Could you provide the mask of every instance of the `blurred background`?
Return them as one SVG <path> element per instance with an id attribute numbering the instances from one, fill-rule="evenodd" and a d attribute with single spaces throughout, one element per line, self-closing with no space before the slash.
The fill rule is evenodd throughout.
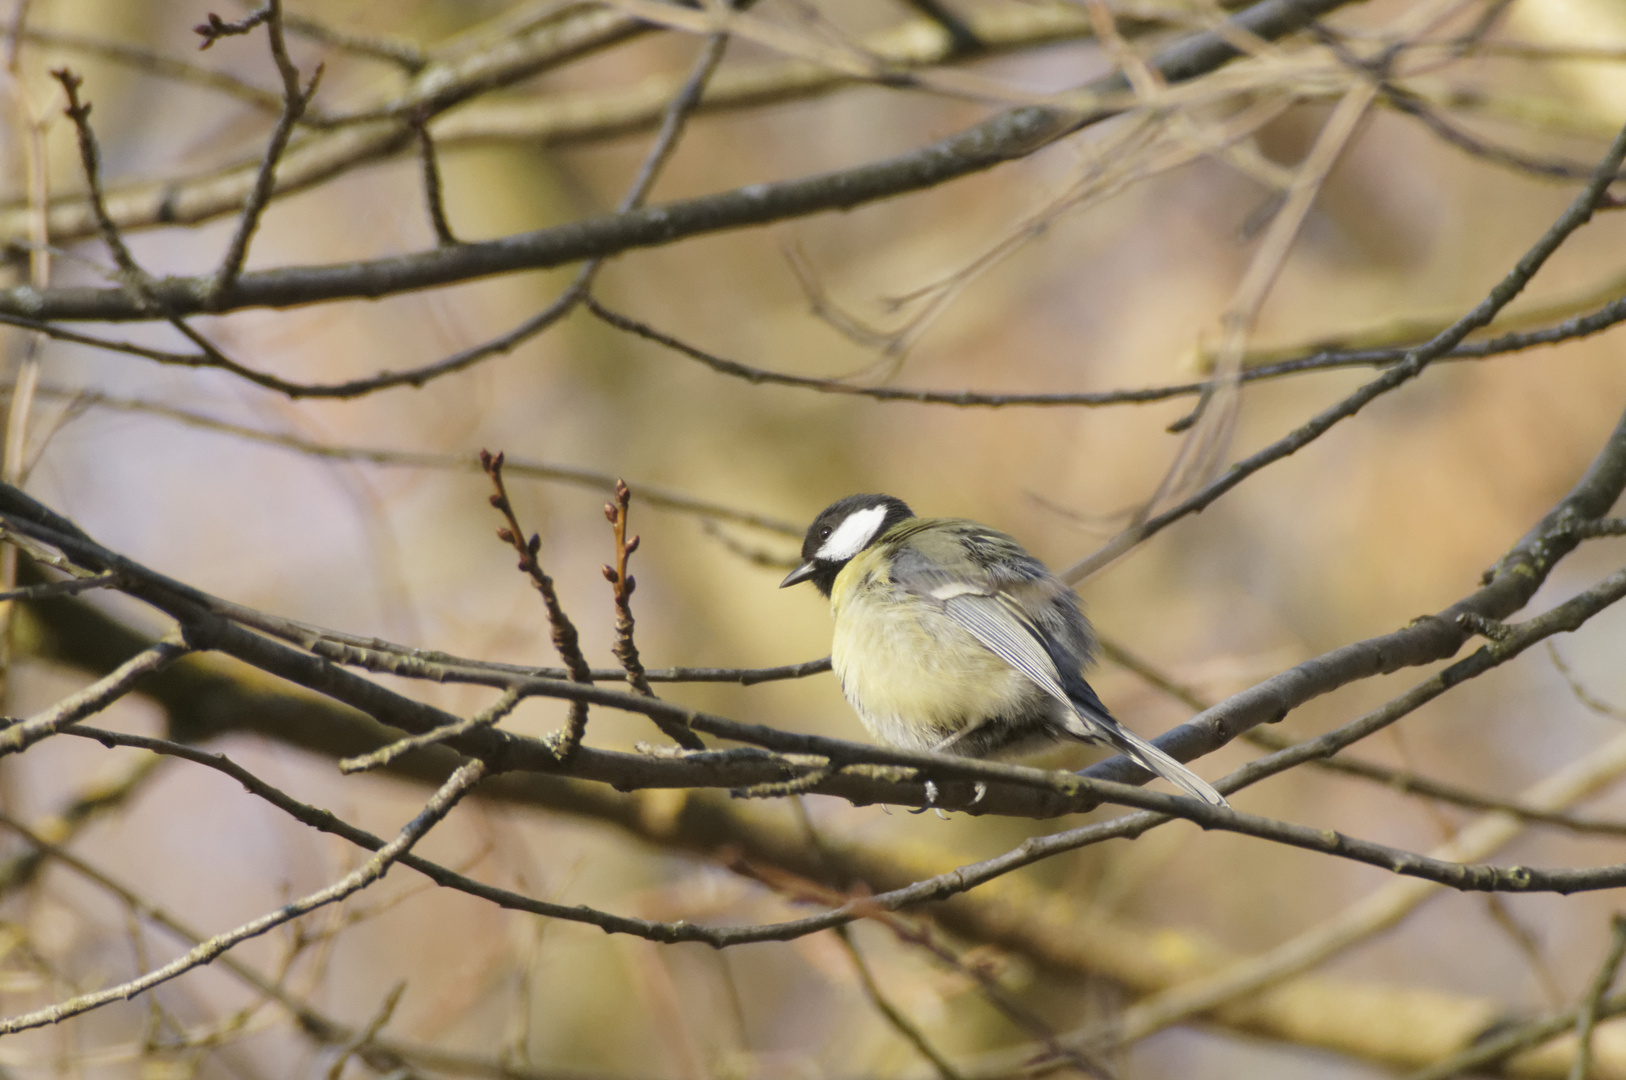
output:
<path id="1" fill-rule="evenodd" d="M 231 377 L 52 341 L 37 350 L 42 389 L 29 420 L 26 489 L 115 550 L 202 589 L 275 614 L 462 656 L 553 665 L 544 610 L 498 540 L 476 450 L 624 479 L 632 486 L 638 642 L 649 666 L 774 666 L 826 655 L 830 618 L 814 591 L 775 588 L 811 516 L 840 495 L 885 490 L 927 515 L 969 516 L 1004 529 L 1058 568 L 1090 554 L 1147 501 L 1174 460 L 1193 398 L 1101 407 L 952 408 L 742 382 L 578 313 L 509 352 L 432 382 L 335 401 L 291 399 Z M 1200 380 L 1282 194 L 1358 76 L 1303 37 L 1253 62 L 1256 83 L 1185 100 L 1153 153 L 1133 141 L 1149 106 L 1015 162 L 907 197 L 626 254 L 606 263 L 595 292 L 606 304 L 717 355 L 778 372 L 914 388 L 1035 393 L 1138 389 Z M 1443 363 L 1080 585 L 1101 634 L 1212 701 L 1333 648 L 1394 629 L 1456 601 L 1576 481 L 1626 406 L 1620 337 L 1610 334 L 1482 361 Z M 423 1073 L 541 1077 L 847 1077 L 932 1075 L 933 1068 L 868 999 L 851 955 L 834 935 L 726 950 L 663 946 L 500 910 L 397 869 L 377 889 L 232 953 L 330 1017 L 363 1028 L 404 983 L 384 1034 L 464 1057 L 415 1063 Z M 1049 958 L 949 930 L 966 963 L 949 966 L 876 923 L 852 936 L 883 992 L 965 1076 L 1016 1068 L 996 1055 L 1035 1038 L 991 1006 L 971 972 L 989 972 L 1057 1032 L 1110 1023 L 1140 997 L 1322 926 L 1392 881 L 1376 869 L 1178 824 L 1041 863 L 1000 895 L 1083 931 L 1078 958 Z M 1473 154 L 1380 100 L 1363 116 L 1318 189 L 1245 347 L 1280 357 L 1446 323 L 1474 305 L 1571 201 L 1579 184 Z M 1172 1027 L 1104 1056 L 1121 1077 L 1399 1076 L 1498 1020 L 1574 1005 L 1602 961 L 1617 896 L 1437 896 L 1323 963 L 1318 983 L 1377 1004 L 1367 1046 L 1235 1010 Z M 131 56 L 151 53 L 278 92 L 263 30 L 196 52 L 202 2 L 37 0 L 15 14 L 3 162 L 8 238 L 27 237 L 29 117 L 40 119 L 51 197 L 77 197 L 85 181 L 51 67 L 82 73 L 110 194 L 162 179 L 194 181 L 259 159 L 276 113 Z M 0 763 L 0 801 L 11 820 L 51 824 L 76 856 L 207 936 L 331 882 L 358 862 L 357 850 L 294 822 L 214 772 L 62 737 Z M 963 130 L 1002 106 L 1072 89 L 1116 67 L 1081 6 L 1022 0 L 956 0 L 971 26 L 1063 25 L 958 64 L 1006 99 L 846 82 L 695 116 L 650 197 L 660 202 L 854 166 Z M 1589 169 L 1626 116 L 1626 15 L 1606 0 L 1435 3 L 1371 0 L 1328 17 L 1350 50 L 1487 31 L 1463 48 L 1420 50 L 1395 76 L 1484 143 Z M 664 29 L 633 36 L 435 118 L 446 213 L 459 240 L 489 239 L 613 210 L 649 149 L 650 126 L 553 136 L 525 110 L 590 111 L 683 80 L 702 41 Z M 1358 756 L 1507 799 L 1621 736 L 1626 615 L 1613 611 L 1436 701 L 1357 749 Z M 526 894 L 651 918 L 739 924 L 808 910 L 726 866 L 612 822 L 490 800 L 469 802 L 424 842 L 430 857 Z M 0 1067 L 13 1076 L 259 1077 L 368 1072 L 218 967 L 61 1026 L 0 1040 Z M 294 381 L 328 383 L 421 365 L 502 334 L 551 302 L 576 271 L 568 266 L 387 298 L 197 318 L 194 325 L 240 362 Z M 0 900 L 0 1007 L 8 1017 L 125 978 L 184 950 L 72 867 L 49 862 Z M 250 269 L 368 259 L 433 247 L 419 161 L 408 149 L 274 200 L 252 245 Z M 603 488 L 511 474 L 510 491 L 595 665 L 614 663 Z M 810 797 L 735 809 L 942 870 L 1077 822 L 918 816 Z M 1237 807 L 1422 852 L 1450 839 L 1474 815 L 1347 776 L 1301 768 L 1240 795 Z M 478 51 L 525 13 L 566 19 L 593 5 L 336 0 L 289 7 L 354 37 Z M 292 794 L 388 836 L 419 808 L 428 789 L 386 776 L 340 777 L 331 759 L 260 736 L 210 744 Z M 1626 223 L 1606 213 L 1568 242 L 1508 313 L 1545 327 L 1626 293 Z M 757 686 L 663 686 L 662 696 L 741 720 L 853 739 L 864 737 L 830 675 Z M 909 3 L 765 0 L 752 13 L 798 34 L 856 49 L 943 33 Z M 1228 457 L 1267 445 L 1373 376 L 1355 367 L 1246 384 Z M 393 100 L 411 76 L 342 42 L 292 32 L 289 50 L 304 73 L 326 64 L 315 107 L 337 116 Z M 153 274 L 207 274 L 236 224 L 224 213 L 190 227 L 129 228 L 131 249 Z M 1547 867 L 1626 861 L 1623 838 L 1537 828 L 1484 858 Z M 1414 669 L 1356 684 L 1297 709 L 1276 731 L 1302 738 L 1349 721 L 1431 674 Z M 1191 709 L 1109 662 L 1092 679 L 1118 717 L 1147 737 L 1187 719 Z M 1131 54 L 1144 55 L 1213 18 L 1209 7 L 1114 3 Z M 27 716 L 86 682 L 85 673 L 31 659 L 22 645 L 6 711 Z M 1561 563 L 1531 613 L 1575 594 L 1619 566 L 1620 541 L 1598 540 Z M 54 241 L 50 284 L 108 284 L 106 247 L 85 235 Z M 667 489 L 784 523 L 778 530 L 652 506 L 643 490 Z M 619 750 L 659 736 L 643 719 L 595 710 L 588 741 Z M 296 446 L 445 454 L 458 468 L 331 459 Z M 716 78 L 784 69 L 783 52 L 736 39 Z M 464 716 L 490 702 L 490 690 L 391 682 Z M 99 722 L 131 731 L 162 731 L 160 708 L 133 696 Z M 506 724 L 539 735 L 563 722 L 558 703 L 528 700 Z M 1595 1076 L 1626 1076 L 1626 1035 L 1604 1029 Z M 163 349 L 186 344 L 167 325 L 91 328 Z M 87 600 L 151 635 L 165 623 L 132 600 Z M 1626 799 L 1603 776 L 1585 814 L 1626 821 Z M 1239 741 L 1195 766 L 1216 779 L 1261 752 Z M 63 808 L 106 788 L 114 809 L 79 827 Z M 33 353 L 25 332 L 4 331 L 12 373 Z M 1202 141 L 1251 108 L 1223 153 Z M 1041 762 L 1076 769 L 1096 756 L 1080 747 Z M 847 320 L 874 328 L 900 349 L 842 331 Z M 1526 1072 L 1564 1075 L 1559 1056 Z"/>

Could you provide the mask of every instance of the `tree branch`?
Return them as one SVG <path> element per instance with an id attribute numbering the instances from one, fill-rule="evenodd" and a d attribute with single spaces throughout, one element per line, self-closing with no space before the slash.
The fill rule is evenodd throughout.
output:
<path id="1" fill-rule="evenodd" d="M 520 270 L 548 268 L 643 247 L 666 245 L 692 236 L 838 210 L 931 187 L 1026 156 L 1074 132 L 1117 114 L 1122 106 L 1108 103 L 1128 89 L 1121 75 L 1113 75 L 1090 84 L 1069 108 L 1026 106 L 1007 111 L 917 151 L 852 169 L 737 189 L 733 191 L 607 215 L 491 241 L 436 248 L 409 255 L 325 266 L 292 267 L 244 274 L 214 308 L 207 307 L 210 277 L 167 278 L 155 284 L 156 300 L 174 315 L 385 296 Z M 1181 41 L 1147 63 L 1167 83 L 1194 80 L 1238 57 L 1233 32 L 1271 40 L 1296 31 L 1349 0 L 1262 0 L 1233 18 L 1234 31 L 1201 33 Z M 154 317 L 118 289 L 70 288 L 0 291 L 0 313 L 46 320 L 129 321 Z M 411 139 L 409 125 L 393 139 Z"/>

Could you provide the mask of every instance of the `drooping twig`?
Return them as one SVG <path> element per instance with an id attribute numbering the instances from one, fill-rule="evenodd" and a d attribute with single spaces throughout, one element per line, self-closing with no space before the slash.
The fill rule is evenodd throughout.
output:
<path id="1" fill-rule="evenodd" d="M 457 890 L 507 909 L 599 927 L 608 933 L 626 934 L 660 942 L 703 942 L 719 947 L 730 943 L 726 936 L 714 937 L 714 929 L 683 921 L 667 923 L 612 914 L 583 905 L 569 905 L 537 899 L 484 883 L 411 853 L 400 856 L 399 863 L 420 873 L 441 887 Z M 215 770 L 239 782 L 247 793 L 264 800 L 308 827 L 343 839 L 367 851 L 376 852 L 386 846 L 386 840 L 340 819 L 326 810 L 299 801 L 222 754 L 210 752 L 175 741 L 79 726 L 69 732 L 108 746 L 131 747 L 187 761 Z M 193 935 L 193 943 L 203 940 L 201 935 Z"/>
<path id="2" fill-rule="evenodd" d="M 498 538 L 509 544 L 519 557 L 518 569 L 527 575 L 543 600 L 552 631 L 552 641 L 572 680 L 577 683 L 592 683 L 592 672 L 581 651 L 578 632 L 561 605 L 552 578 L 544 572 L 538 559 L 541 539 L 535 532 L 527 539 L 512 507 L 502 475 L 504 457 L 501 452 L 494 455 L 483 449 L 480 454 L 481 464 L 496 490 L 489 500 L 508 523 L 497 530 Z M 587 702 L 579 699 L 570 703 L 567 724 L 554 740 L 554 746 L 561 760 L 568 761 L 578 749 L 585 734 L 588 712 Z"/>
<path id="3" fill-rule="evenodd" d="M 926 953 L 975 984 L 988 1002 L 1014 1024 L 1040 1040 L 1048 1057 L 1066 1061 L 1085 1074 L 1108 1080 L 1112 1077 L 1104 1065 L 1074 1048 L 1062 1045 L 1050 1024 L 1008 991 L 986 964 L 976 962 L 945 944 L 928 921 L 914 919 L 884 908 L 859 909 L 863 918 L 887 928 L 902 943 Z M 726 860 L 729 869 L 795 901 L 834 908 L 853 902 L 862 903 L 863 894 L 844 893 L 778 867 L 736 856 Z"/>
<path id="4" fill-rule="evenodd" d="M 332 885 L 287 904 L 272 912 L 203 942 L 179 958 L 133 980 L 95 992 L 83 994 L 52 1006 L 0 1021 L 0 1036 L 53 1024 L 113 1002 L 125 1000 L 208 963 L 241 942 L 256 937 L 319 908 L 348 897 L 381 879 L 392 865 L 451 810 L 485 776 L 485 763 L 473 760 L 457 769 L 397 836 L 363 864 Z"/>
<path id="5" fill-rule="evenodd" d="M 960 1073 L 907 1016 L 882 991 L 852 938 L 849 926 L 843 925 L 836 928 L 836 934 L 848 953 L 865 994 L 881 1016 L 933 1066 L 942 1080 L 962 1080 Z"/>

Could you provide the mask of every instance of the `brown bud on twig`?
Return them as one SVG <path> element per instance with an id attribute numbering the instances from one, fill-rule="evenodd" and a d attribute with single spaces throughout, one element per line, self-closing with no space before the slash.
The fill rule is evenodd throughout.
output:
<path id="1" fill-rule="evenodd" d="M 637 550 L 641 539 L 641 535 L 635 535 L 624 543 L 624 551 L 629 556 Z"/>
<path id="2" fill-rule="evenodd" d="M 497 538 L 505 543 L 514 544 L 514 535 L 508 527 L 499 527 L 496 531 Z"/>
<path id="3" fill-rule="evenodd" d="M 618 508 L 613 504 L 607 502 L 604 506 L 604 512 L 607 519 L 612 525 L 616 523 L 618 519 Z"/>
<path id="4" fill-rule="evenodd" d="M 601 571 L 606 580 L 613 585 L 617 583 L 619 579 L 619 575 L 615 569 L 608 565 L 602 565 Z"/>
<path id="5" fill-rule="evenodd" d="M 479 459 L 483 469 L 489 471 L 493 461 L 491 453 L 487 450 L 483 448 L 479 452 Z"/>

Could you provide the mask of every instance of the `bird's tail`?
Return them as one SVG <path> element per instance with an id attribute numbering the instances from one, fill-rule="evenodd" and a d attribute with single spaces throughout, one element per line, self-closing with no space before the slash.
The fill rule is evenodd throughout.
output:
<path id="1" fill-rule="evenodd" d="M 1190 795 L 1208 804 L 1229 809 L 1229 803 L 1210 785 L 1162 750 L 1125 728 L 1108 714 L 1096 714 L 1094 710 L 1078 708 L 1079 718 L 1087 730 L 1089 738 L 1107 743 L 1142 767 L 1168 780 Z"/>

